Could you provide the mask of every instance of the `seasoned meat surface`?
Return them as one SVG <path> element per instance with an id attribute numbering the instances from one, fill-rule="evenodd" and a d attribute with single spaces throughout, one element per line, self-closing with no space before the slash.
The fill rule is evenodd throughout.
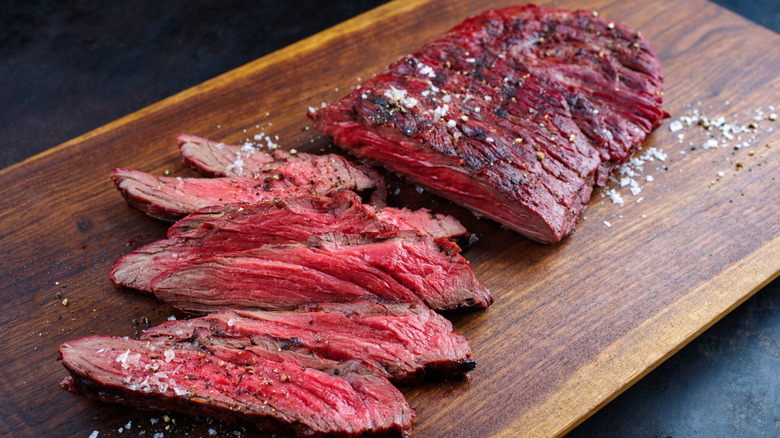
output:
<path id="1" fill-rule="evenodd" d="M 609 22 L 585 11 L 571 12 L 528 5 L 489 11 L 469 19 L 414 53 L 403 57 L 340 100 L 309 115 L 317 128 L 333 137 L 335 143 L 361 159 L 381 165 L 413 182 L 542 243 L 554 243 L 571 233 L 596 184 L 604 184 L 611 171 L 627 161 L 651 131 L 659 125 L 666 114 L 662 108 L 662 74 L 659 61 L 646 37 L 620 24 Z"/>

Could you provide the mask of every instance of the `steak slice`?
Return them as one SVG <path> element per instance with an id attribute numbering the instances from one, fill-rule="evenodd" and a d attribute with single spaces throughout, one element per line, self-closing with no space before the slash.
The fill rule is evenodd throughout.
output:
<path id="1" fill-rule="evenodd" d="M 660 63 L 648 40 L 630 28 L 595 17 L 587 11 L 570 12 L 529 5 L 489 11 L 471 18 L 409 56 L 405 56 L 337 102 L 310 114 L 315 127 L 333 138 L 335 143 L 360 159 L 380 165 L 433 192 L 488 217 L 536 241 L 553 244 L 572 232 L 596 184 L 603 185 L 611 171 L 629 159 L 652 129 L 658 127 L 666 114 L 662 108 L 662 75 Z"/>
<path id="2" fill-rule="evenodd" d="M 286 151 L 276 150 L 273 155 L 276 159 L 251 176 L 230 176 L 215 178 L 190 178 L 154 176 L 137 170 L 125 169 L 114 169 L 111 178 L 129 204 L 155 218 L 163 220 L 176 220 L 201 208 L 232 203 L 252 204 L 306 194 L 316 194 L 323 195 L 333 191 L 351 190 L 361 193 L 372 192 L 385 193 L 384 182 L 377 191 L 377 181 L 369 178 L 342 158 L 335 155 L 320 156 L 297 154 L 293 155 Z"/>
<path id="3" fill-rule="evenodd" d="M 334 198 L 339 196 L 350 198 L 356 214 L 374 216 L 383 224 L 384 229 L 399 230 L 415 230 L 436 238 L 441 237 L 453 239 L 466 235 L 467 231 L 457 219 L 449 215 L 435 214 L 424 208 L 413 210 L 405 208 L 384 207 L 380 208 L 367 204 L 362 204 L 359 198 L 351 192 L 345 191 L 318 197 L 327 204 L 328 197 Z M 212 223 L 209 228 L 220 228 L 220 221 L 227 220 L 235 224 L 242 219 L 234 217 L 237 212 L 252 208 L 244 204 L 227 204 L 220 206 L 210 206 L 196 211 L 179 220 L 170 227 L 166 236 L 170 238 L 189 233 L 202 227 L 207 223 Z M 317 198 L 317 195 L 303 195 L 299 197 L 282 199 L 276 203 L 299 198 Z M 349 214 L 330 207 L 336 217 L 342 217 Z M 349 234 L 362 232 L 357 227 L 354 232 L 344 231 L 338 231 Z M 364 231 L 377 231 L 372 227 L 367 227 Z M 319 232 L 337 232 L 337 230 Z"/>
<path id="4" fill-rule="evenodd" d="M 207 343 L 227 337 L 234 339 L 243 350 L 257 345 L 273 354 L 295 350 L 294 354 L 300 356 L 299 349 L 315 352 L 318 356 L 337 361 L 361 360 L 395 383 L 414 383 L 425 379 L 465 379 L 474 366 L 467 338 L 452 332 L 452 324 L 446 319 L 424 306 L 404 304 L 382 304 L 366 301 L 345 304 L 323 304 L 297 311 L 254 311 L 228 310 L 189 320 L 167 322 L 146 331 L 140 339 L 167 342 L 186 342 L 196 337 Z M 305 362 L 305 366 L 320 367 L 324 366 Z M 207 331 L 205 337 L 197 331 Z"/>
<path id="5" fill-rule="evenodd" d="M 345 302 L 366 299 L 395 302 L 424 303 L 436 310 L 448 310 L 462 308 L 487 308 L 493 300 L 489 291 L 479 283 L 457 245 L 443 238 L 437 239 L 409 232 L 385 232 L 373 237 L 354 235 L 316 236 L 306 242 L 268 245 L 255 249 L 206 257 L 167 271 L 153 279 L 150 286 L 158 298 L 182 310 L 205 313 L 233 308 L 244 309 L 288 310 L 307 304 L 322 302 Z"/>
<path id="6" fill-rule="evenodd" d="M 345 370 L 336 376 L 311 368 L 302 367 L 296 362 L 276 361 L 253 357 L 248 361 L 228 361 L 192 344 L 165 345 L 116 337 L 93 336 L 68 342 L 59 347 L 61 358 L 70 375 L 62 384 L 64 388 L 80 392 L 92 399 L 142 408 L 178 412 L 194 415 L 203 415 L 254 427 L 273 433 L 311 437 L 342 436 L 360 437 L 365 435 L 388 436 L 408 435 L 414 413 L 398 390 L 380 376 Z"/>
<path id="7" fill-rule="evenodd" d="M 257 149 L 250 145 L 238 146 L 211 141 L 197 136 L 182 134 L 177 137 L 183 164 L 196 170 L 205 175 L 214 177 L 235 176 L 243 176 L 262 179 L 281 170 L 286 174 L 303 174 L 305 182 L 323 176 L 318 173 L 334 174 L 343 181 L 354 181 L 357 191 L 373 190 L 371 202 L 376 205 L 384 205 L 387 194 L 385 182 L 376 171 L 364 165 L 354 165 L 339 155 L 331 154 L 320 156 L 300 152 L 294 153 L 280 149 L 276 149 L 269 153 Z"/>
<path id="8" fill-rule="evenodd" d="M 142 247 L 120 258 L 112 267 L 110 278 L 115 285 L 133 288 L 150 293 L 150 280 L 166 271 L 203 257 L 255 248 L 268 244 L 278 244 L 290 241 L 305 241 L 313 235 L 333 233 L 350 234 L 374 233 L 386 230 L 411 229 L 437 237 L 456 237 L 466 231 L 457 220 L 448 216 L 432 216 L 426 211 L 399 210 L 386 207 L 378 212 L 373 207 L 362 204 L 358 196 L 350 191 L 326 196 L 307 195 L 286 198 L 273 202 L 242 206 L 232 205 L 226 206 L 224 215 L 215 213 L 216 207 L 207 207 L 202 213 L 196 212 L 176 223 L 168 233 L 170 237 Z"/>

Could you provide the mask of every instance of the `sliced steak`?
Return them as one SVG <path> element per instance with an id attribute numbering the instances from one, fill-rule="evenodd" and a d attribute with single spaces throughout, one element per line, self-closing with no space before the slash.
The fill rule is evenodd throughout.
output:
<path id="1" fill-rule="evenodd" d="M 179 147 L 183 165 L 194 169 L 207 176 L 215 177 L 230 176 L 251 176 L 265 165 L 276 160 L 270 153 L 259 150 L 250 145 L 239 146 L 213 141 L 193 135 L 182 134 L 177 136 L 177 142 Z"/>
<path id="2" fill-rule="evenodd" d="M 261 179 L 277 173 L 302 175 L 305 181 L 321 178 L 320 172 L 326 175 L 334 174 L 342 181 L 354 181 L 356 191 L 372 190 L 371 203 L 381 206 L 385 203 L 387 192 L 385 182 L 376 171 L 364 165 L 354 165 L 342 157 L 334 154 L 327 154 L 322 156 L 276 149 L 269 153 L 257 149 L 250 145 L 239 146 L 216 142 L 195 136 L 183 134 L 177 137 L 183 164 L 196 170 L 205 175 L 214 177 L 235 176 L 243 176 Z"/>
<path id="3" fill-rule="evenodd" d="M 348 191 L 344 191 L 319 197 L 315 195 L 308 195 L 280 200 L 274 204 L 282 203 L 300 198 L 320 199 L 327 204 L 332 203 L 326 198 L 344 197 L 350 199 L 350 205 L 354 207 L 354 211 L 345 212 L 333 207 L 329 207 L 333 215 L 339 218 L 353 214 L 373 216 L 383 224 L 383 229 L 394 230 L 415 230 L 436 238 L 443 237 L 450 239 L 455 239 L 466 235 L 467 231 L 457 219 L 449 215 L 435 214 L 424 208 L 416 210 L 405 208 L 384 207 L 380 208 L 369 204 L 362 204 L 359 197 Z M 170 227 L 167 233 L 168 238 L 186 234 L 202 227 L 207 223 L 212 223 L 207 227 L 217 229 L 224 219 L 236 224 L 244 217 L 236 217 L 236 213 L 251 208 L 245 204 L 228 204 L 220 206 L 210 206 L 196 211 L 179 220 Z M 361 233 L 356 226 L 353 231 L 339 231 L 335 229 L 328 231 L 324 227 L 320 233 L 328 232 Z M 369 226 L 364 230 L 370 232 L 376 231 L 375 227 Z"/>
<path id="4" fill-rule="evenodd" d="M 467 231 L 457 219 L 449 215 L 437 214 L 432 214 L 429 210 L 425 209 L 412 210 L 407 208 L 396 209 L 392 207 L 374 208 L 378 219 L 387 225 L 391 225 L 397 230 L 412 230 L 429 235 L 435 238 L 443 238 L 454 239 L 466 235 Z M 366 206 L 366 209 L 372 209 L 372 206 Z"/>
<path id="5" fill-rule="evenodd" d="M 387 230 L 414 230 L 437 237 L 456 237 L 466 231 L 457 220 L 448 216 L 432 216 L 426 211 L 400 210 L 386 207 L 378 213 L 375 208 L 361 203 L 359 197 L 350 191 L 326 196 L 307 195 L 286 198 L 273 202 L 243 206 L 229 205 L 224 210 L 226 214 L 216 213 L 217 207 L 209 207 L 201 212 L 193 213 L 175 224 L 169 232 L 170 238 L 158 241 L 138 249 L 120 258 L 111 269 L 110 278 L 115 285 L 133 288 L 149 292 L 151 280 L 165 271 L 185 264 L 199 258 L 256 248 L 268 244 L 278 244 L 290 241 L 304 241 L 314 235 L 333 233 L 350 234 L 369 234 Z"/>
<path id="6" fill-rule="evenodd" d="M 228 361 L 192 344 L 163 345 L 117 337 L 92 336 L 65 343 L 60 348 L 61 358 L 70 375 L 62 384 L 64 388 L 80 392 L 92 399 L 142 408 L 208 416 L 255 427 L 273 433 L 311 437 L 342 436 L 358 437 L 366 435 L 387 436 L 404 436 L 409 434 L 413 414 L 402 394 L 385 379 L 379 376 L 344 370 L 337 376 L 291 362 L 269 360 L 247 355 L 248 361 Z"/>
<path id="7" fill-rule="evenodd" d="M 424 306 L 404 304 L 382 304 L 366 301 L 343 304 L 326 304 L 295 311 L 252 311 L 228 310 L 189 320 L 167 322 L 146 331 L 141 338 L 159 342 L 187 342 L 196 337 L 202 342 L 224 344 L 223 338 L 229 338 L 244 350 L 253 347 L 270 350 L 270 354 L 285 352 L 306 358 L 299 350 L 311 351 L 324 358 L 339 361 L 359 360 L 365 362 L 395 383 L 414 383 L 424 379 L 464 379 L 474 366 L 467 340 L 461 335 L 452 332 L 452 325 L 448 320 Z M 303 365 L 317 367 L 329 366 L 302 361 Z M 207 331 L 205 337 L 200 331 Z"/>
<path id="8" fill-rule="evenodd" d="M 190 178 L 154 176 L 137 170 L 125 169 L 115 169 L 111 176 L 116 186 L 129 204 L 155 218 L 163 220 L 175 220 L 202 208 L 233 203 L 253 204 L 306 194 L 317 194 L 322 195 L 335 191 L 351 190 L 360 193 L 385 193 L 384 185 L 377 191 L 377 180 L 369 178 L 342 158 L 335 155 L 319 156 L 299 154 L 293 155 L 288 152 L 278 150 L 273 153 L 274 160 L 250 176 L 230 176 L 215 178 Z M 384 199 L 376 200 L 381 206 Z"/>
<path id="9" fill-rule="evenodd" d="M 660 63 L 647 39 L 629 28 L 593 16 L 589 11 L 570 12 L 529 5 L 489 11 L 471 18 L 409 56 L 403 57 L 342 99 L 310 115 L 316 128 L 333 137 L 335 143 L 363 160 L 380 165 L 434 192 L 542 243 L 553 243 L 571 233 L 596 184 L 603 184 L 612 170 L 628 160 L 651 130 L 659 126 L 666 114 L 662 108 L 662 75 Z"/>
<path id="10" fill-rule="evenodd" d="M 158 298 L 182 310 L 206 313 L 232 308 L 279 310 L 292 309 L 306 304 L 322 302 L 345 302 L 365 299 L 426 304 L 437 311 L 461 308 L 487 308 L 492 301 L 491 295 L 476 279 L 468 263 L 461 255 L 457 245 L 443 238 L 437 239 L 410 232 L 386 232 L 374 237 L 354 235 L 317 236 L 306 242 L 264 246 L 256 249 L 207 257 L 167 271 L 152 280 L 150 286 Z"/>

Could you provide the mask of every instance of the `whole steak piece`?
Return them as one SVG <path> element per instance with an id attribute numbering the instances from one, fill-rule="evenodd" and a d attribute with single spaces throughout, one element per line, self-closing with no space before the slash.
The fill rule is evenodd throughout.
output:
<path id="1" fill-rule="evenodd" d="M 553 244 L 572 232 L 595 186 L 604 184 L 612 170 L 629 160 L 649 133 L 661 123 L 666 114 L 661 105 L 663 77 L 659 61 L 648 40 L 639 33 L 617 23 L 608 22 L 587 11 L 570 12 L 529 5 L 489 11 L 469 19 L 411 55 L 404 56 L 344 98 L 309 115 L 317 129 L 333 137 L 335 143 L 362 160 L 378 164 L 431 191 L 498 222 L 534 240 Z"/>
<path id="2" fill-rule="evenodd" d="M 92 399 L 146 409 L 172 411 L 195 415 L 204 415 L 258 428 L 268 432 L 291 436 L 322 437 L 409 436 L 414 412 L 397 389 L 383 377 L 362 371 L 359 366 L 354 372 L 340 365 L 338 375 L 305 366 L 290 355 L 256 355 L 229 348 L 220 348 L 213 352 L 194 343 L 167 345 L 118 337 L 93 336 L 67 342 L 60 347 L 61 361 L 70 374 L 61 384 L 65 389 L 84 394 Z"/>

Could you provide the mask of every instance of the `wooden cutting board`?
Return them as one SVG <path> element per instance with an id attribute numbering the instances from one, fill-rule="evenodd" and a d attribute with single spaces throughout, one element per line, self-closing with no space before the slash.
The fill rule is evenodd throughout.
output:
<path id="1" fill-rule="evenodd" d="M 668 158 L 644 163 L 636 196 L 616 181 L 596 192 L 575 234 L 554 246 L 541 246 L 390 177 L 391 205 L 421 206 L 457 216 L 481 240 L 465 254 L 479 279 L 492 290 L 496 303 L 486 311 L 451 315 L 457 330 L 469 337 L 478 365 L 470 381 L 402 388 L 418 415 L 415 422 L 417 436 L 552 436 L 566 433 L 770 281 L 780 272 L 780 123 L 767 120 L 770 105 L 780 106 L 780 36 L 703 0 L 665 1 L 541 1 L 546 6 L 595 9 L 604 17 L 635 27 L 650 38 L 663 62 L 666 79 L 665 107 L 673 118 L 649 137 L 642 151 L 655 146 Z M 113 436 L 131 421 L 134 433 L 203 436 L 209 429 L 232 434 L 235 426 L 177 415 L 167 424 L 160 414 L 95 403 L 57 388 L 65 370 L 56 360 L 60 343 L 90 334 L 131 336 L 178 313 L 149 296 L 113 288 L 107 278 L 109 267 L 121 255 L 164 236 L 165 226 L 128 207 L 108 179 L 112 167 L 132 167 L 156 174 L 191 175 L 180 166 L 173 136 L 186 132 L 225 142 L 242 142 L 262 132 L 279 137 L 279 144 L 305 151 L 338 151 L 307 126 L 306 108 L 334 100 L 392 61 L 442 33 L 471 14 L 513 3 L 508 1 L 395 1 L 126 117 L 0 172 L 0 294 L 0 326 L 7 346 L 0 360 L 0 435 L 47 436 Z M 720 131 L 693 125 L 672 133 L 668 124 L 693 111 L 742 125 L 757 124 L 725 147 L 701 148 L 708 139 L 722 139 Z M 622 206 L 603 196 L 611 189 L 624 198 Z"/>

